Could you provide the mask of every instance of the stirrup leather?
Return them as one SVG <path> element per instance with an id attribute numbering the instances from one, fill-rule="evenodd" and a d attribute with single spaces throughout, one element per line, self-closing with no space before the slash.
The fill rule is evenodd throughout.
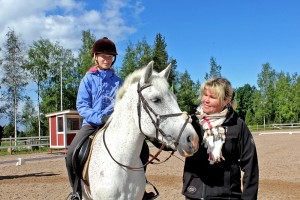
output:
<path id="1" fill-rule="evenodd" d="M 156 199 L 159 195 L 159 193 L 157 189 L 150 181 L 146 180 L 146 184 L 147 184 L 151 185 L 155 192 L 154 196 L 150 199 L 152 200 Z"/>

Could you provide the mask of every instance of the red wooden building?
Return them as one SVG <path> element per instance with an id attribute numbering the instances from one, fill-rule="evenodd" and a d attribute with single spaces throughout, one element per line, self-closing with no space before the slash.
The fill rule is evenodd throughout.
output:
<path id="1" fill-rule="evenodd" d="M 63 110 L 65 111 L 61 111 L 53 113 L 46 114 L 46 117 L 49 117 L 49 126 L 50 146 L 50 150 L 52 154 L 52 149 L 64 149 L 66 150 L 71 143 L 76 134 L 80 129 L 82 124 L 82 118 L 83 117 L 79 116 L 78 111 L 74 110 Z"/>

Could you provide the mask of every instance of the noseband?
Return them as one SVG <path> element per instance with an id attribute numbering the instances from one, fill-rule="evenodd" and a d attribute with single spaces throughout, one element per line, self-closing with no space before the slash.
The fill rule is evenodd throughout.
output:
<path id="1" fill-rule="evenodd" d="M 141 124 L 141 109 L 142 105 L 145 111 L 146 111 L 152 122 L 156 130 L 156 139 L 158 139 L 158 133 L 159 133 L 165 138 L 172 138 L 173 144 L 177 147 L 179 143 L 179 140 L 186 126 L 190 119 L 187 113 L 187 112 L 176 113 L 170 114 L 160 115 L 155 112 L 150 106 L 142 94 L 142 90 L 151 86 L 151 84 L 146 84 L 142 86 L 141 87 L 139 82 L 137 86 L 137 91 L 139 96 L 139 100 L 137 106 L 138 115 L 139 121 L 139 128 L 141 132 L 142 133 L 147 137 L 145 133 L 142 131 Z M 170 136 L 166 134 L 165 133 L 159 126 L 160 124 L 160 120 L 164 118 L 175 117 L 179 117 L 177 116 L 182 116 L 185 118 L 185 122 L 182 127 L 176 140 Z M 155 116 L 155 120 L 151 114 L 151 112 Z M 164 140 L 160 142 L 164 143 Z"/>
<path id="2" fill-rule="evenodd" d="M 163 137 L 168 138 L 172 138 L 173 143 L 177 148 L 179 141 L 179 140 L 190 118 L 186 112 L 177 113 L 161 115 L 158 114 L 153 110 L 145 99 L 141 92 L 144 89 L 151 86 L 151 84 L 147 84 L 140 87 L 140 86 L 139 82 L 137 87 L 138 87 L 137 91 L 139 96 L 139 100 L 137 106 L 138 115 L 139 121 L 139 128 L 141 132 L 142 133 L 147 137 L 145 133 L 142 131 L 141 124 L 141 107 L 143 106 L 144 109 L 147 113 L 156 129 L 156 139 L 158 139 L 158 133 L 160 133 Z M 164 118 L 173 117 L 177 117 L 179 116 L 184 116 L 185 118 L 185 122 L 179 133 L 178 138 L 177 136 L 176 140 L 170 136 L 164 133 L 164 131 L 160 128 L 159 127 L 160 123 L 160 119 Z M 107 146 L 105 138 L 105 135 L 107 128 L 105 128 L 103 134 L 103 141 L 104 145 L 110 156 L 117 164 L 123 167 L 125 167 L 132 170 L 138 170 L 142 169 L 147 165 L 153 161 L 159 155 L 166 145 L 165 141 L 161 141 L 162 145 L 158 152 L 145 164 L 141 167 L 134 167 L 125 165 L 117 161 L 112 155 Z M 173 151 L 168 158 L 161 162 L 160 163 L 167 161 L 174 153 L 174 149 Z M 151 113 L 155 116 L 156 120 L 151 116 Z M 107 127 L 110 124 L 108 123 Z"/>

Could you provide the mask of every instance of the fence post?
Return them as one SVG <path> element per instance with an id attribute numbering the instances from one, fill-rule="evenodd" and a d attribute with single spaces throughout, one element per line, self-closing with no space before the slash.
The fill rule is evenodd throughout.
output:
<path id="1" fill-rule="evenodd" d="M 12 137 L 10 135 L 10 152 L 9 150 L 11 156 L 12 154 Z"/>

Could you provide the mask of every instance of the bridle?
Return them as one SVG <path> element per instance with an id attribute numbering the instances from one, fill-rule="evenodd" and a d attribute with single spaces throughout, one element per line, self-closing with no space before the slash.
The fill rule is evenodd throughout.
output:
<path id="1" fill-rule="evenodd" d="M 142 94 L 142 90 L 151 86 L 151 84 L 146 84 L 141 87 L 139 82 L 137 86 L 137 91 L 139 98 L 139 100 L 137 106 L 139 125 L 140 132 L 143 133 L 146 138 L 148 136 L 142 131 L 141 124 L 141 112 L 142 106 L 150 118 L 152 122 L 152 123 L 156 129 L 156 139 L 159 140 L 158 137 L 158 133 L 159 133 L 165 138 L 171 137 L 164 133 L 164 131 L 160 128 L 159 127 L 160 123 L 160 119 L 164 118 L 181 116 L 185 117 L 185 122 L 182 127 L 176 140 L 172 139 L 172 141 L 175 147 L 177 147 L 179 143 L 179 140 L 184 130 L 190 119 L 189 115 L 185 112 L 169 114 L 161 115 L 157 114 L 150 106 Z M 109 124 L 108 123 L 103 133 L 103 141 L 104 145 L 110 156 L 117 164 L 123 167 L 125 167 L 131 170 L 136 170 L 144 168 L 146 166 L 154 160 L 157 159 L 158 156 L 167 145 L 164 141 L 160 141 L 162 142 L 162 144 L 159 150 L 147 163 L 140 167 L 133 167 L 125 165 L 117 161 L 112 155 L 108 148 L 106 143 L 105 136 L 106 131 Z M 159 163 L 162 163 L 166 161 L 174 154 L 175 150 L 173 150 L 169 157 Z M 156 120 L 152 117 L 151 112 L 155 116 Z"/>
<path id="2" fill-rule="evenodd" d="M 159 132 L 164 138 L 168 138 L 172 137 L 165 134 L 164 131 L 159 127 L 160 123 L 160 120 L 164 118 L 175 117 L 182 116 L 185 118 L 185 122 L 182 127 L 177 138 L 174 141 L 174 138 L 172 138 L 172 141 L 176 148 L 178 146 L 179 142 L 179 140 L 186 126 L 190 119 L 187 113 L 188 112 L 183 112 L 170 114 L 160 115 L 155 112 L 150 106 L 142 94 L 142 90 L 151 86 L 151 84 L 146 84 L 142 86 L 141 87 L 139 82 L 137 86 L 138 87 L 137 91 L 139 96 L 139 100 L 137 106 L 138 115 L 139 121 L 139 128 L 141 132 L 142 133 L 147 137 L 145 133 L 142 131 L 141 124 L 141 108 L 142 106 L 150 118 L 152 122 L 152 123 L 156 129 L 156 139 L 159 140 L 158 135 Z M 151 112 L 155 117 L 155 119 L 152 117 Z M 160 142 L 164 143 L 164 141 L 162 141 Z"/>

